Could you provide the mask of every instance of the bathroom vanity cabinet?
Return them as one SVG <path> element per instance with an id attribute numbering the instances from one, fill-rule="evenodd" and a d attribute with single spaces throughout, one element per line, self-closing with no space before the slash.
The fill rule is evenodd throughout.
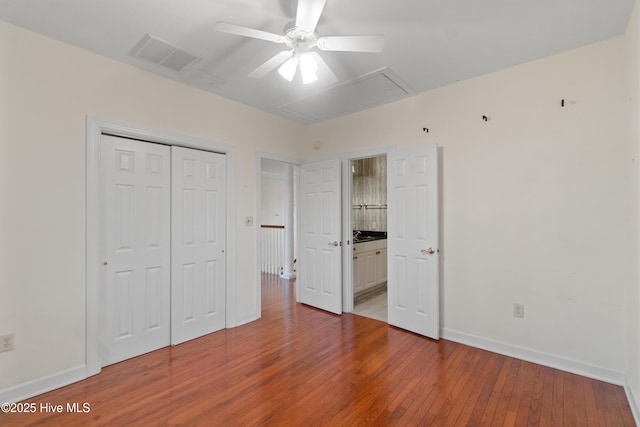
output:
<path id="1" fill-rule="evenodd" d="M 354 244 L 353 251 L 354 292 L 358 293 L 387 282 L 387 239 L 380 239 L 378 240 L 369 241 Z"/>

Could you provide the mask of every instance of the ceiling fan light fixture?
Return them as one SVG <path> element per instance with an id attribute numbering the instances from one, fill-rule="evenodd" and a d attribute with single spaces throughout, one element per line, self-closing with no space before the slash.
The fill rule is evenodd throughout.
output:
<path id="1" fill-rule="evenodd" d="M 384 36 L 378 35 L 333 36 L 318 37 L 316 32 L 317 26 L 327 0 L 285 0 L 292 3 L 296 1 L 297 5 L 295 21 L 289 23 L 284 27 L 282 35 L 277 34 L 266 31 L 225 22 L 216 23 L 215 29 L 224 33 L 257 39 L 285 45 L 287 49 L 275 55 L 249 73 L 249 77 L 260 78 L 265 76 L 277 68 L 280 75 L 290 83 L 294 80 L 299 65 L 302 83 L 309 84 L 318 80 L 318 69 L 324 81 L 336 82 L 337 78 L 323 59 L 314 50 L 345 52 L 366 52 L 377 53 L 382 52 L 384 45 Z"/>
<path id="2" fill-rule="evenodd" d="M 317 72 L 318 66 L 314 59 L 307 53 L 305 53 L 300 56 L 299 62 L 302 76 L 303 84 L 309 84 L 314 82 L 318 80 Z"/>
<path id="3" fill-rule="evenodd" d="M 294 57 L 291 57 L 279 67 L 278 72 L 283 78 L 291 82 L 296 74 L 298 63 L 298 59 Z"/>

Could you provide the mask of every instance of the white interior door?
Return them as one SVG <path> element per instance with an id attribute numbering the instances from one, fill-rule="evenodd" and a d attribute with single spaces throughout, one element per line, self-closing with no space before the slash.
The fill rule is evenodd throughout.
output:
<path id="1" fill-rule="evenodd" d="M 172 151 L 172 243 L 171 344 L 177 344 L 225 328 L 226 264 L 225 260 L 226 232 L 225 155 L 173 146 Z"/>
<path id="2" fill-rule="evenodd" d="M 169 305 L 170 301 L 170 147 L 104 135 L 101 142 L 101 158 L 103 174 L 105 253 L 104 326 L 101 331 L 102 363 L 108 365 L 169 345 L 170 339 Z"/>
<path id="3" fill-rule="evenodd" d="M 341 222 L 341 175 L 340 160 L 331 160 L 300 165 L 300 240 L 298 278 L 299 276 L 300 302 L 338 314 L 342 314 L 342 263 Z"/>
<path id="4" fill-rule="evenodd" d="M 439 292 L 438 173 L 438 148 L 437 144 L 388 154 L 388 323 L 435 339 L 439 339 Z"/>

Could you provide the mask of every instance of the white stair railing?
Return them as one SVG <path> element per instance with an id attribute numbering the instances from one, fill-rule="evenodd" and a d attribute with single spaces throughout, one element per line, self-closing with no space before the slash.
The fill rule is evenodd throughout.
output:
<path id="1" fill-rule="evenodd" d="M 281 275 L 282 274 L 284 263 L 284 226 L 274 225 L 262 225 L 260 234 L 261 242 L 261 256 L 260 263 L 262 272 Z"/>

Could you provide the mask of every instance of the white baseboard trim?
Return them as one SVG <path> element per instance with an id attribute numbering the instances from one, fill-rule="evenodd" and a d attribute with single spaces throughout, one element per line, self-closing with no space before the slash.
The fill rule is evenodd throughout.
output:
<path id="1" fill-rule="evenodd" d="M 485 350 L 553 368 L 621 386 L 625 387 L 626 377 L 623 373 L 586 363 L 515 345 L 443 328 L 441 336 L 445 339 Z"/>
<path id="2" fill-rule="evenodd" d="M 627 380 L 625 380 L 624 388 L 632 413 L 634 417 L 635 422 L 637 426 L 640 426 L 640 411 L 632 389 L 629 384 Z"/>
<path id="3" fill-rule="evenodd" d="M 85 365 L 76 367 L 35 380 L 16 385 L 6 389 L 0 390 L 0 403 L 7 402 L 18 402 L 33 397 L 87 378 Z"/>

